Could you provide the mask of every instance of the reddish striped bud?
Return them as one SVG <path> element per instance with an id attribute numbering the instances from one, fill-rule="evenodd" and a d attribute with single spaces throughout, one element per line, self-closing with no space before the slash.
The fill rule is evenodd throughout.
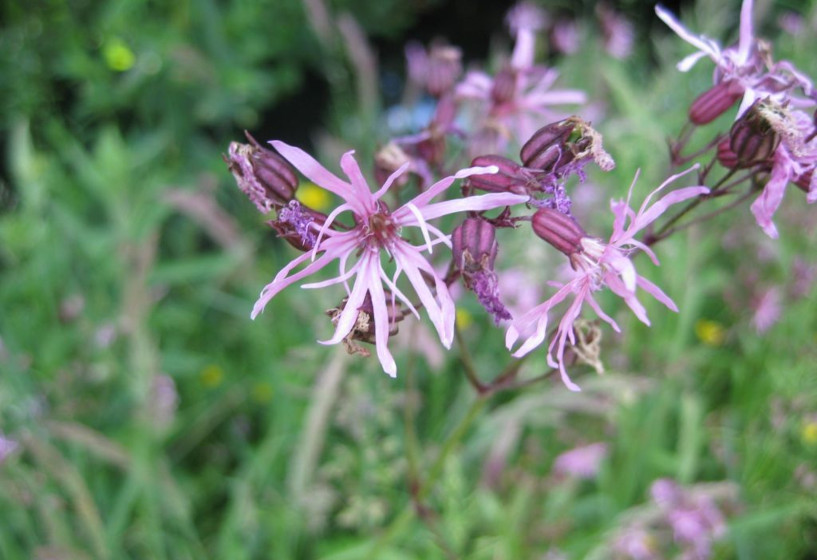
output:
<path id="1" fill-rule="evenodd" d="M 492 269 L 498 250 L 498 246 L 495 236 L 495 227 L 485 220 L 478 218 L 468 218 L 452 232 L 452 251 L 455 267 L 466 276 L 466 285 L 468 285 L 468 274 L 478 269 Z"/>
<path id="2" fill-rule="evenodd" d="M 296 173 L 285 159 L 275 152 L 260 145 L 249 133 L 245 133 L 251 144 L 242 144 L 235 142 L 230 143 L 228 155 L 224 158 L 239 187 L 250 199 L 262 213 L 267 213 L 274 207 L 283 206 L 293 199 L 298 185 L 298 179 Z"/>
<path id="3" fill-rule="evenodd" d="M 780 142 L 780 136 L 764 115 L 762 110 L 764 106 L 762 101 L 758 100 L 733 124 L 729 135 L 730 149 L 736 154 L 739 167 L 749 167 L 768 160 L 774 153 Z"/>
<path id="4" fill-rule="evenodd" d="M 697 97 L 693 102 L 689 110 L 689 118 L 691 122 L 697 125 L 703 125 L 713 121 L 736 103 L 743 95 L 742 87 L 732 80 L 722 82 L 714 86 Z"/>
<path id="5" fill-rule="evenodd" d="M 532 226 L 535 234 L 569 257 L 582 251 L 581 239 L 587 236 L 581 226 L 572 218 L 554 209 L 542 208 L 535 213 L 532 219 Z"/>
<path id="6" fill-rule="evenodd" d="M 482 305 L 493 316 L 497 325 L 502 320 L 511 319 L 511 315 L 499 298 L 498 281 L 494 268 L 494 264 L 498 250 L 498 246 L 495 236 L 495 229 L 492 224 L 479 218 L 468 218 L 452 232 L 452 250 L 455 268 L 462 276 L 465 286 L 475 294 Z"/>
<path id="7" fill-rule="evenodd" d="M 717 147 L 717 159 L 721 165 L 729 169 L 733 169 L 737 167 L 738 161 L 738 157 L 732 150 L 730 146 L 730 139 L 727 137 L 720 142 Z"/>
<path id="8" fill-rule="evenodd" d="M 498 174 L 475 175 L 468 178 L 468 184 L 475 188 L 490 192 L 511 192 L 519 194 L 526 194 L 525 186 L 526 182 L 525 178 L 522 174 L 523 170 L 520 165 L 506 158 L 496 155 L 486 155 L 473 158 L 471 166 L 480 167 L 495 166 L 499 168 Z"/>
<path id="9" fill-rule="evenodd" d="M 561 121 L 552 123 L 540 128 L 523 146 L 520 152 L 520 158 L 524 165 L 529 168 L 547 170 L 556 165 L 564 165 L 574 158 L 568 147 L 568 142 L 576 127 L 576 121 L 572 119 L 566 119 Z"/>

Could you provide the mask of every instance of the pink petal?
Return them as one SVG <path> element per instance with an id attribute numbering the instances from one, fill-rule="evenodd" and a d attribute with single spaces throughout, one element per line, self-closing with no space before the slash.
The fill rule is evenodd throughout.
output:
<path id="1" fill-rule="evenodd" d="M 748 62 L 754 41 L 752 20 L 753 8 L 753 0 L 744 0 L 741 7 L 738 52 L 741 63 L 744 64 Z"/>
<path id="2" fill-rule="evenodd" d="M 370 283 L 370 292 L 373 308 L 375 335 L 375 345 L 378 358 L 385 372 L 392 377 L 396 377 L 396 364 L 388 348 L 389 333 L 390 329 L 389 318 L 384 290 L 379 280 Z M 381 276 L 381 268 L 379 263 L 379 259 L 371 259 L 369 263 L 370 269 L 367 273 L 367 276 Z"/>
<path id="3" fill-rule="evenodd" d="M 371 261 L 379 258 L 379 253 L 364 252 L 359 263 L 360 268 L 352 291 L 349 295 L 343 310 L 338 318 L 335 333 L 330 339 L 317 342 L 327 345 L 336 344 L 342 341 L 354 328 L 360 309 L 364 301 L 366 293 L 370 291 L 372 286 L 380 282 L 379 275 L 372 275 Z"/>
<path id="4" fill-rule="evenodd" d="M 640 275 L 637 280 L 638 286 L 651 295 L 657 300 L 674 312 L 678 312 L 679 310 L 673 300 L 656 285 Z"/>
<path id="5" fill-rule="evenodd" d="M 772 219 L 784 196 L 786 185 L 790 179 L 793 172 L 792 162 L 782 150 L 778 149 L 775 154 L 775 161 L 768 181 L 761 194 L 751 206 L 751 210 L 755 217 L 757 222 L 768 236 L 774 238 L 778 238 L 778 233 Z"/>
<path id="6" fill-rule="evenodd" d="M 464 198 L 446 201 L 427 205 L 422 212 L 423 217 L 427 220 L 458 212 L 477 211 L 483 211 L 527 202 L 530 198 L 529 196 L 511 194 L 509 193 L 491 193 L 489 194 L 472 196 Z M 400 222 L 405 225 L 416 225 L 410 217 Z"/>
<path id="7" fill-rule="evenodd" d="M 255 304 L 250 317 L 254 320 L 263 310 L 267 303 L 282 290 L 293 283 L 321 269 L 337 258 L 347 250 L 342 243 L 343 238 L 336 242 L 334 237 L 333 243 L 322 248 L 325 252 L 316 260 L 300 271 L 287 278 L 287 273 L 310 258 L 310 253 L 304 253 L 286 265 L 276 276 L 273 281 L 264 287 L 259 298 Z"/>
<path id="8" fill-rule="evenodd" d="M 281 141 L 274 140 L 269 143 L 285 158 L 305 176 L 316 185 L 329 191 L 346 200 L 350 194 L 350 185 L 330 172 L 308 154 L 299 148 L 291 146 Z"/>

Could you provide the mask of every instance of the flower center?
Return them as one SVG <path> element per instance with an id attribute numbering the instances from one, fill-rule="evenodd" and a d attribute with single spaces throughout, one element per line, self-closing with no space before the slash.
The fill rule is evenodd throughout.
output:
<path id="1" fill-rule="evenodd" d="M 381 202 L 379 206 L 380 211 L 370 216 L 367 225 L 367 235 L 370 245 L 373 243 L 379 248 L 388 246 L 391 239 L 397 236 L 398 232 L 398 227 L 393 220 L 387 207 Z"/>

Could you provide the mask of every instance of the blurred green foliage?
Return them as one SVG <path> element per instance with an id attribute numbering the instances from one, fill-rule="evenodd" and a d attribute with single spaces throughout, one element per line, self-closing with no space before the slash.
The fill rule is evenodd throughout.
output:
<path id="1" fill-rule="evenodd" d="M 815 219 L 790 200 L 781 217 L 781 240 L 770 249 L 746 212 L 727 216 L 661 246 L 662 267 L 650 271 L 683 310 L 676 316 L 651 308 L 652 329 L 617 314 L 627 336 L 605 341 L 607 376 L 580 375 L 583 393 L 570 394 L 556 381 L 476 401 L 454 352 L 432 367 L 433 357 L 403 358 L 396 382 L 381 374 L 375 362 L 314 344 L 330 327 L 320 311 L 338 303 L 324 293 L 276 298 L 257 322 L 248 319 L 257 292 L 291 256 L 239 193 L 219 156 L 242 130 L 272 127 L 290 133 L 309 125 L 291 118 L 270 124 L 268 115 L 302 87 L 310 74 L 319 74 L 329 94 L 326 106 L 307 107 L 328 130 L 308 130 L 327 150 L 348 143 L 370 152 L 379 134 L 375 107 L 364 104 L 365 80 L 335 22 L 349 12 L 368 38 L 398 40 L 433 2 L 341 0 L 329 3 L 329 32 L 322 36 L 300 1 L 69 2 L 41 0 L 29 4 L 3 3 L 0 39 L 0 131 L 4 153 L 0 193 L 0 432 L 21 444 L 0 466 L 0 559 L 152 558 L 294 559 L 537 558 L 559 551 L 570 558 L 610 558 L 610 542 L 632 516 L 642 515 L 652 480 L 670 476 L 685 484 L 727 481 L 739 488 L 728 537 L 716 545 L 716 558 L 808 558 L 817 551 L 817 351 L 817 299 L 812 288 L 795 294 L 792 267 L 813 254 Z M 585 45 L 574 57 L 557 60 L 565 85 L 587 89 L 608 111 L 598 126 L 619 167 L 612 175 L 595 178 L 617 198 L 640 166 L 643 193 L 667 172 L 663 139 L 681 128 L 689 100 L 708 83 L 708 68 L 681 76 L 671 65 L 687 52 L 676 37 L 663 36 L 624 62 L 606 58 L 603 71 L 586 71 L 603 54 L 587 23 Z M 593 441 L 607 441 L 611 453 L 594 481 L 565 480 L 551 470 L 557 453 Z M 781 320 L 762 336 L 750 325 L 750 276 L 762 284 L 782 286 L 788 306 Z M 475 319 L 462 329 L 486 377 L 502 366 L 506 350 L 486 320 Z M 808 71 L 817 42 L 812 34 L 783 40 L 785 52 Z M 727 26 L 723 9 L 702 3 L 691 15 L 718 30 Z M 546 368 L 542 354 L 525 366 L 530 377 Z M 424 491 L 429 511 L 415 511 L 411 496 Z M 466 296 L 462 308 L 477 318 L 478 304 Z M 661 63 L 648 73 L 648 55 Z M 409 335 L 420 341 L 423 326 Z"/>

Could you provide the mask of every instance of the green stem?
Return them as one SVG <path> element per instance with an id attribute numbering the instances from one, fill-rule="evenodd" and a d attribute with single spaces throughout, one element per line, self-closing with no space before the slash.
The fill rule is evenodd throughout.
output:
<path id="1" fill-rule="evenodd" d="M 406 528 L 413 518 L 415 509 L 414 503 L 423 501 L 432 490 L 441 474 L 446 461 L 451 453 L 460 442 L 487 401 L 489 395 L 479 395 L 471 405 L 463 418 L 448 437 L 444 443 L 439 455 L 433 464 L 425 481 L 418 485 L 414 501 L 406 506 L 376 541 L 365 557 L 369 559 L 377 559 L 381 557 L 380 553 L 384 547 Z"/>

